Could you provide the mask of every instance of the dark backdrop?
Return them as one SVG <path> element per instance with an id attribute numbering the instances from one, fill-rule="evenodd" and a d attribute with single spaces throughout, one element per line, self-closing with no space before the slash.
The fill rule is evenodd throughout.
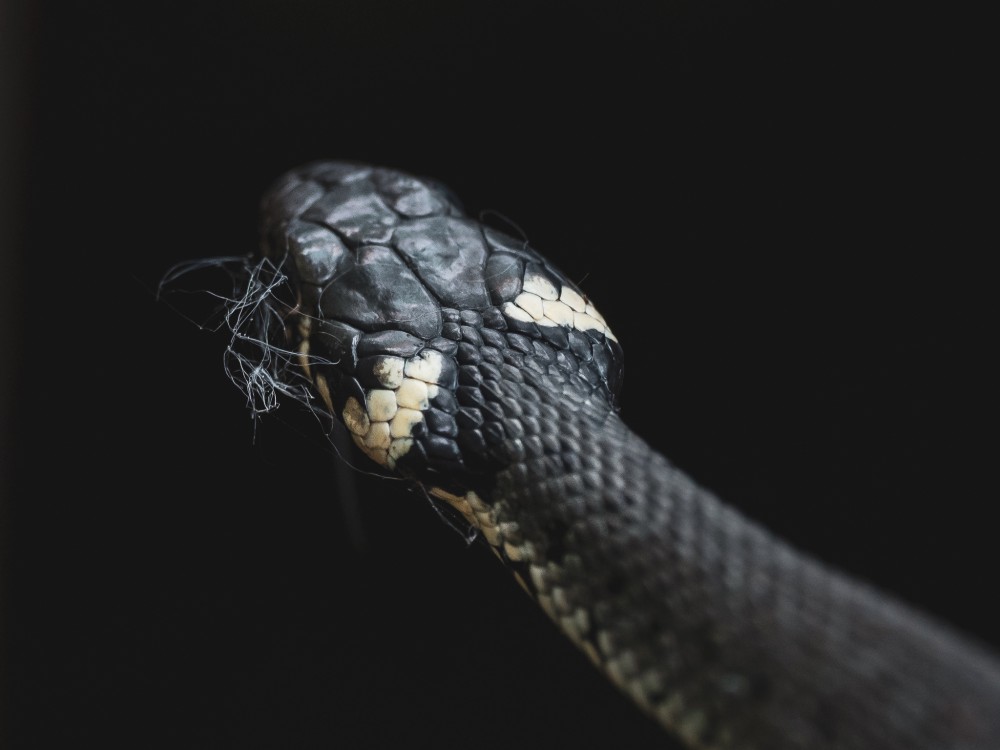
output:
<path id="1" fill-rule="evenodd" d="M 349 534 L 349 510 L 336 491 L 337 460 L 314 422 L 289 403 L 255 424 L 220 366 L 225 339 L 200 329 L 153 296 L 158 279 L 173 262 L 254 250 L 259 195 L 285 169 L 319 157 L 364 160 L 433 176 L 450 185 L 471 210 L 494 209 L 509 217 L 598 303 L 626 349 L 623 415 L 637 431 L 704 484 L 799 546 L 895 593 L 998 648 L 995 450 L 994 279 L 984 262 L 995 246 L 981 175 L 988 130 L 976 20 L 908 5 L 724 1 L 575 5 L 540 13 L 532 2 L 96 2 L 24 3 L 20 99 L 22 169 L 5 175 L 21 202 L 4 251 L 18 275 L 5 302 L 11 344 L 1 355 L 7 392 L 3 558 L 3 744 L 5 748 L 101 747 L 654 747 L 662 736 L 562 638 L 482 547 L 468 547 L 418 495 L 397 482 L 358 476 L 360 534 Z"/>

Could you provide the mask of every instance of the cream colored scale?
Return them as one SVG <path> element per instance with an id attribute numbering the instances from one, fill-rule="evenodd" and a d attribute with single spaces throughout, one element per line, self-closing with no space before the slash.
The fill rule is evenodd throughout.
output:
<path id="1" fill-rule="evenodd" d="M 561 291 L 557 290 L 550 280 L 540 275 L 527 272 L 524 277 L 521 293 L 511 302 L 506 302 L 502 309 L 506 316 L 524 322 L 532 322 L 544 326 L 559 326 L 583 331 L 596 330 L 613 340 L 618 341 L 607 325 L 603 317 L 592 304 L 568 286 L 564 286 Z"/>
<path id="2" fill-rule="evenodd" d="M 616 665 L 623 659 L 628 662 L 631 655 L 627 652 L 613 660 L 608 659 L 613 644 L 608 634 L 602 631 L 597 636 L 597 645 L 585 636 L 590 627 L 589 614 L 585 609 L 571 605 L 565 588 L 561 586 L 563 568 L 553 562 L 541 563 L 537 551 L 532 543 L 523 539 L 516 523 L 497 522 L 496 512 L 473 491 L 459 496 L 435 486 L 429 490 L 431 494 L 452 506 L 475 528 L 481 532 L 497 556 L 502 559 L 501 549 L 511 561 L 527 564 L 532 585 L 531 589 L 516 571 L 515 576 L 519 583 L 529 594 L 533 594 L 543 610 L 589 658 L 594 664 L 608 669 L 613 679 L 629 690 L 625 675 L 629 671 Z M 568 554 L 562 565 L 570 568 L 581 561 Z"/>

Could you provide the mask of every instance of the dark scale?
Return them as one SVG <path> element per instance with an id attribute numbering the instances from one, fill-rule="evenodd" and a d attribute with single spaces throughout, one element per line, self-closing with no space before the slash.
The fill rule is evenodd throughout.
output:
<path id="1" fill-rule="evenodd" d="M 506 338 L 509 345 L 515 350 L 524 354 L 530 354 L 533 350 L 531 339 L 524 335 L 516 333 L 508 333 Z"/>
<path id="2" fill-rule="evenodd" d="M 592 392 L 604 387 L 604 382 L 597 368 L 592 366 L 581 367 L 576 376 L 588 386 L 588 390 Z"/>
<path id="3" fill-rule="evenodd" d="M 459 374 L 458 379 L 459 385 L 466 386 L 479 386 L 483 381 L 483 376 L 480 369 L 473 365 L 462 365 L 459 369 Z"/>
<path id="4" fill-rule="evenodd" d="M 506 424 L 507 421 L 500 404 L 494 401 L 486 401 L 482 404 L 481 409 L 485 418 L 501 424 Z"/>
<path id="5" fill-rule="evenodd" d="M 507 317 L 507 327 L 510 332 L 518 333 L 531 338 L 540 336 L 539 327 L 532 321 L 525 321 L 515 318 Z"/>
<path id="6" fill-rule="evenodd" d="M 480 335 L 483 341 L 484 346 L 491 347 L 500 350 L 507 348 L 507 340 L 504 334 L 499 331 L 489 328 L 485 328 L 480 331 Z"/>
<path id="7" fill-rule="evenodd" d="M 467 465 L 474 469 L 478 468 L 486 461 L 487 449 L 487 443 L 481 430 L 464 427 L 457 437 L 457 442 L 461 451 L 466 458 Z"/>
<path id="8" fill-rule="evenodd" d="M 417 337 L 399 330 L 391 329 L 374 333 L 366 334 L 360 337 L 357 344 L 357 351 L 359 356 L 379 354 L 388 354 L 405 358 L 412 357 L 424 347 L 425 342 Z"/>
<path id="9" fill-rule="evenodd" d="M 485 279 L 485 266 L 488 250 L 477 223 L 464 217 L 446 216 L 430 216 L 398 223 L 392 237 L 392 245 L 399 255 L 403 264 L 411 270 L 431 295 L 443 305 L 461 310 L 483 308 L 490 304 Z"/>
<path id="10" fill-rule="evenodd" d="M 545 361 L 535 356 L 531 355 L 524 358 L 524 363 L 526 367 L 541 374 L 548 374 L 548 367 Z"/>
<path id="11" fill-rule="evenodd" d="M 478 347 L 482 346 L 483 340 L 478 328 L 470 325 L 461 325 L 461 340 Z"/>
<path id="12" fill-rule="evenodd" d="M 435 434 L 428 434 L 421 440 L 426 448 L 428 455 L 431 459 L 442 459 L 456 462 L 460 462 L 461 456 L 457 444 L 453 439 L 448 438 Z"/>
<path id="13" fill-rule="evenodd" d="M 541 456 L 544 452 L 544 448 L 541 440 L 539 436 L 535 434 L 528 434 L 526 430 L 524 430 L 524 423 L 519 420 L 516 420 L 526 435 L 524 439 L 524 442 L 528 455 L 535 456 Z"/>
<path id="14" fill-rule="evenodd" d="M 459 404 L 464 407 L 482 408 L 487 401 L 478 386 L 459 386 L 457 389 L 457 399 Z"/>
<path id="15" fill-rule="evenodd" d="M 523 261 L 515 256 L 503 253 L 494 253 L 487 262 L 486 271 L 486 280 L 492 302 L 498 305 L 515 298 L 521 291 L 524 268 Z"/>
<path id="16" fill-rule="evenodd" d="M 542 413 L 542 408 L 538 401 L 532 400 L 524 399 L 519 401 L 519 407 L 524 417 L 528 419 L 537 420 Z"/>
<path id="17" fill-rule="evenodd" d="M 337 271 L 339 262 L 349 251 L 339 238 L 325 226 L 302 220 L 293 221 L 287 230 L 289 233 L 288 244 L 294 263 L 294 273 L 301 283 L 322 287 L 330 281 Z"/>
<path id="18" fill-rule="evenodd" d="M 460 313 L 460 320 L 463 325 L 477 329 L 482 327 L 483 321 L 481 314 L 475 310 L 469 309 L 463 309 Z"/>
<path id="19" fill-rule="evenodd" d="M 502 446 L 506 438 L 503 428 L 499 422 L 493 421 L 488 421 L 483 424 L 482 431 L 487 444 L 494 448 L 498 448 Z"/>
<path id="20" fill-rule="evenodd" d="M 481 357 L 484 362 L 488 362 L 497 366 L 504 364 L 503 348 L 496 348 L 492 346 L 484 346 L 479 352 Z"/>
<path id="21" fill-rule="evenodd" d="M 515 418 L 505 418 L 502 422 L 503 425 L 508 437 L 514 439 L 518 439 L 525 438 L 526 434 L 523 426 L 519 420 Z"/>
<path id="22" fill-rule="evenodd" d="M 558 436 L 549 432 L 541 433 L 541 437 L 544 453 L 554 462 L 561 462 L 555 471 L 559 471 L 564 467 L 560 453 L 560 446 Z M 537 428 L 537 424 L 531 426 Z"/>
<path id="23" fill-rule="evenodd" d="M 455 416 L 456 422 L 458 426 L 461 430 L 474 430 L 483 425 L 484 417 L 481 410 L 475 408 L 461 407 Z"/>
<path id="24" fill-rule="evenodd" d="M 456 355 L 458 348 L 458 343 L 443 336 L 441 337 L 436 337 L 428 342 L 427 347 L 452 357 Z"/>
<path id="25" fill-rule="evenodd" d="M 488 380 L 500 382 L 504 379 L 500 368 L 489 362 L 481 362 L 478 369 L 484 380 Z"/>
<path id="26" fill-rule="evenodd" d="M 500 381 L 495 379 L 485 379 L 479 387 L 488 400 L 493 401 L 499 401 L 503 396 L 503 391 Z"/>
<path id="27" fill-rule="evenodd" d="M 514 386 L 524 383 L 524 381 L 521 370 L 507 363 L 503 363 L 500 367 L 501 378 L 501 382 L 505 383 L 509 383 Z"/>
<path id="28" fill-rule="evenodd" d="M 513 349 L 504 349 L 502 352 L 504 362 L 518 369 L 523 368 L 524 364 L 524 355 L 520 352 Z"/>
<path id="29" fill-rule="evenodd" d="M 458 349 L 456 353 L 456 357 L 460 365 L 478 365 L 482 360 L 482 348 L 466 342 L 463 342 L 458 345 Z"/>
<path id="30" fill-rule="evenodd" d="M 536 409 L 539 414 L 544 414 L 543 400 L 541 395 L 536 387 L 532 386 L 531 388 L 524 388 L 521 392 L 524 398 L 524 405 L 525 409 L 531 407 L 533 413 Z M 522 378 L 516 382 L 527 384 L 527 378 Z M 562 378 L 554 382 L 564 382 Z"/>
<path id="31" fill-rule="evenodd" d="M 506 453 L 506 457 L 508 462 L 511 467 L 524 465 L 524 463 L 529 457 L 522 440 L 518 438 L 508 438 L 504 443 L 503 448 Z"/>
<path id="32" fill-rule="evenodd" d="M 502 396 L 499 400 L 505 415 L 509 418 L 519 418 L 523 415 L 524 410 L 518 399 L 507 396 Z"/>
<path id="33" fill-rule="evenodd" d="M 338 373 L 349 374 L 353 373 L 357 364 L 356 355 L 357 344 L 361 337 L 360 331 L 351 327 L 331 321 L 319 321 L 314 323 L 309 345 L 310 350 L 309 355 L 310 363 L 316 365 L 332 364 L 337 366 Z"/>
<path id="34" fill-rule="evenodd" d="M 542 337 L 557 349 L 565 349 L 569 347 L 569 342 L 567 330 L 561 326 L 550 326 L 546 325 L 537 327 Z"/>
<path id="35" fill-rule="evenodd" d="M 554 379 L 545 374 L 523 369 L 520 371 L 524 382 L 528 386 L 542 392 L 543 399 L 556 399 L 557 395 L 558 385 L 563 381 Z"/>
<path id="36" fill-rule="evenodd" d="M 454 414 L 458 411 L 459 407 L 455 393 L 447 389 L 438 389 L 437 393 L 430 401 L 431 407 L 442 411 L 449 414 Z"/>
<path id="37" fill-rule="evenodd" d="M 543 434 L 540 420 L 537 419 L 537 417 L 529 415 L 524 412 L 528 411 L 522 406 L 520 406 L 521 412 L 519 418 L 527 431 L 532 434 L 541 435 L 545 438 L 549 437 Z M 545 444 L 545 452 L 549 453 L 549 446 Z"/>
<path id="38" fill-rule="evenodd" d="M 492 329 L 496 331 L 504 331 L 507 329 L 506 318 L 497 307 L 486 308 L 482 313 L 483 323 L 487 330 Z M 483 334 L 485 337 L 485 330 Z"/>
<path id="39" fill-rule="evenodd" d="M 536 340 L 531 342 L 533 353 L 536 357 L 543 360 L 547 363 L 555 362 L 555 351 L 548 345 L 541 341 Z M 552 326 L 543 326 L 546 328 L 550 328 Z"/>
<path id="40" fill-rule="evenodd" d="M 432 408 L 425 411 L 425 419 L 429 430 L 434 433 L 443 437 L 454 438 L 458 435 L 458 427 L 455 417 L 437 409 Z"/>
<path id="41" fill-rule="evenodd" d="M 568 330 L 567 334 L 570 350 L 579 362 L 589 362 L 593 356 L 592 340 L 585 334 L 576 330 Z"/>
<path id="42" fill-rule="evenodd" d="M 546 369 L 547 374 L 553 377 L 558 378 L 564 378 L 567 374 L 565 370 L 561 368 L 556 364 L 550 364 Z"/>
<path id="43" fill-rule="evenodd" d="M 578 366 L 577 361 L 574 357 L 567 355 L 567 353 L 563 351 L 558 351 L 556 354 L 555 365 L 561 370 L 567 373 L 572 373 L 576 372 Z"/>
<path id="44" fill-rule="evenodd" d="M 596 343 L 592 349 L 593 354 L 592 359 L 592 364 L 595 369 L 595 374 L 601 382 L 606 382 L 610 370 L 612 366 L 611 351 L 604 344 L 604 342 Z"/>

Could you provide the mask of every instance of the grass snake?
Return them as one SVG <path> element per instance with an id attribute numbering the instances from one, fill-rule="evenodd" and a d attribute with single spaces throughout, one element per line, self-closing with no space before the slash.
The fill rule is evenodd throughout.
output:
<path id="1" fill-rule="evenodd" d="M 801 553 L 700 487 L 626 427 L 617 407 L 623 352 L 606 321 L 582 292 L 529 244 L 470 218 L 445 186 L 398 171 L 345 162 L 317 162 L 289 171 L 263 197 L 261 254 L 248 264 L 252 285 L 260 283 L 263 263 L 289 279 L 292 297 L 279 304 L 268 285 L 254 308 L 264 350 L 290 353 L 295 367 L 283 369 L 280 357 L 252 368 L 243 379 L 265 375 L 280 386 L 292 368 L 309 383 L 309 402 L 342 422 L 358 447 L 383 468 L 414 481 L 478 532 L 550 618 L 615 685 L 690 747 L 747 750 L 996 750 L 1000 745 L 1000 663 L 996 656 L 918 611 Z"/>

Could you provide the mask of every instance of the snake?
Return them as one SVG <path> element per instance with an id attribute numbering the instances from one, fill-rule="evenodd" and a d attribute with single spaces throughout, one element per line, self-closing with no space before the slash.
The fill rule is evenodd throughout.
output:
<path id="1" fill-rule="evenodd" d="M 722 750 L 995 750 L 1000 747 L 1000 659 L 985 647 L 921 611 L 802 552 L 705 490 L 626 426 L 619 406 L 624 352 L 608 323 L 584 292 L 527 242 L 467 215 L 455 194 L 440 182 L 393 169 L 346 161 L 316 161 L 293 169 L 276 180 L 261 200 L 261 247 L 251 258 L 288 282 L 288 298 L 266 302 L 281 322 L 282 348 L 306 386 L 309 402 L 345 432 L 376 469 L 413 482 L 488 546 L 551 620 L 607 678 L 685 747 Z M 275 365 L 269 376 L 275 383 L 285 377 Z"/>

